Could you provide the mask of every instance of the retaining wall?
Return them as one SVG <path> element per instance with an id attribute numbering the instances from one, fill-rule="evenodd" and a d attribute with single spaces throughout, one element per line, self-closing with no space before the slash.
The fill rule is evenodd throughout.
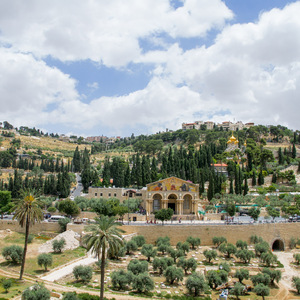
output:
<path id="1" fill-rule="evenodd" d="M 42 223 L 37 223 L 34 225 L 30 227 L 30 233 L 34 234 L 38 234 L 42 232 L 60 232 L 60 227 L 58 223 L 52 222 L 40 222 Z M 25 227 L 21 228 L 16 220 L 0 220 L 0 230 L 10 229 L 10 230 L 22 233 L 26 232 L 25 231 Z"/>
<path id="2" fill-rule="evenodd" d="M 202 245 L 212 245 L 212 238 L 215 236 L 225 236 L 229 242 L 235 244 L 237 240 L 243 240 L 249 242 L 252 235 L 260 236 L 271 245 L 277 239 L 281 239 L 287 247 L 291 238 L 300 238 L 300 223 L 272 223 L 270 224 L 235 225 L 139 225 L 123 225 L 122 228 L 127 234 L 135 233 L 139 235 L 143 235 L 148 243 L 154 243 L 159 236 L 170 236 L 171 244 L 175 245 L 178 241 L 185 241 L 188 236 L 199 237 Z M 83 225 L 78 225 L 68 224 L 68 228 L 80 233 L 85 230 Z"/>

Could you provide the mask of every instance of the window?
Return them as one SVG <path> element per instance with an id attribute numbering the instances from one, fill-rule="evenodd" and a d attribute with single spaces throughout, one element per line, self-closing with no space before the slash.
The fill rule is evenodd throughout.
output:
<path id="1" fill-rule="evenodd" d="M 100 193 L 100 197 L 104 196 L 103 195 L 103 193 Z"/>
<path id="2" fill-rule="evenodd" d="M 95 193 L 95 196 L 97 196 L 97 193 Z"/>
<path id="3" fill-rule="evenodd" d="M 184 209 L 190 209 L 190 203 L 189 199 L 184 199 L 183 208 Z"/>
<path id="4" fill-rule="evenodd" d="M 108 197 L 111 197 L 111 193 L 108 193 Z"/>
<path id="5" fill-rule="evenodd" d="M 153 211 L 158 211 L 160 208 L 160 200 L 156 199 L 154 199 L 153 202 Z"/>
<path id="6" fill-rule="evenodd" d="M 118 196 L 116 195 L 118 194 L 114 193 L 114 197 Z"/>

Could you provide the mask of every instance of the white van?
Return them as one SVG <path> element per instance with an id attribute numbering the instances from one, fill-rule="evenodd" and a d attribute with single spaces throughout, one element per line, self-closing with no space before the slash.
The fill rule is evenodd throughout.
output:
<path id="1" fill-rule="evenodd" d="M 64 219 L 66 217 L 58 215 L 55 215 L 51 216 L 48 220 L 48 222 L 57 222 L 61 219 Z"/>

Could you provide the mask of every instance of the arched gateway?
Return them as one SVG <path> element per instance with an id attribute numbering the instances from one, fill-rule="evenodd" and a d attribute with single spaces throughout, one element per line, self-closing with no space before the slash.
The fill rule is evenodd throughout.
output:
<path id="1" fill-rule="evenodd" d="M 171 208 L 174 212 L 175 216 L 184 218 L 189 215 L 193 215 L 193 216 L 198 218 L 199 189 L 199 185 L 197 184 L 174 177 L 170 177 L 147 185 L 146 200 L 146 209 L 147 215 L 151 215 L 156 211 L 163 208 Z"/>
<path id="2" fill-rule="evenodd" d="M 285 246 L 284 242 L 281 238 L 277 238 L 274 240 L 273 241 L 271 245 L 273 251 L 283 251 L 285 250 Z"/>

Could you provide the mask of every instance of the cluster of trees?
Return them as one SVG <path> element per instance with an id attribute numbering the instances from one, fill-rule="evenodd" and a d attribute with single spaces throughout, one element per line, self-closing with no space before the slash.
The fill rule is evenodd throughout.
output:
<path id="1" fill-rule="evenodd" d="M 199 141 L 204 141 L 207 145 L 217 140 L 223 140 L 224 150 L 226 147 L 226 143 L 231 133 L 225 130 L 221 127 L 217 127 L 215 123 L 213 130 L 207 130 L 206 125 L 201 126 L 200 130 L 193 129 L 185 131 L 181 129 L 174 131 L 162 132 L 150 135 L 140 135 L 136 137 L 132 133 L 131 137 L 125 137 L 117 140 L 110 146 L 110 149 L 122 149 L 131 146 L 138 152 L 148 153 L 149 154 L 153 153 L 153 148 L 158 152 L 161 148 L 161 142 L 165 143 L 180 143 L 192 145 Z M 235 135 L 237 136 L 241 146 L 247 138 L 250 138 L 257 142 L 261 141 L 263 136 L 268 138 L 268 141 L 273 142 L 281 142 L 285 136 L 295 143 L 300 143 L 300 135 L 296 132 L 294 132 L 286 127 L 280 125 L 267 127 L 262 125 L 258 125 L 250 128 L 236 131 Z M 92 153 L 101 152 L 107 150 L 105 141 L 100 141 L 100 143 L 94 142 L 92 146 Z"/>
<path id="2" fill-rule="evenodd" d="M 10 191 L 13 198 L 17 198 L 20 194 L 23 189 L 34 189 L 40 191 L 40 194 L 53 195 L 57 195 L 63 198 L 68 197 L 70 192 L 71 184 L 75 179 L 72 175 L 65 170 L 55 175 L 51 174 L 44 177 L 42 172 L 38 175 L 31 176 L 28 172 L 23 180 L 23 173 L 15 169 L 14 172 L 14 176 L 10 177 L 8 183 L 3 180 L 0 180 L 0 190 L 5 191 Z"/>
<path id="3" fill-rule="evenodd" d="M 120 203 L 120 200 L 116 198 L 111 198 L 107 199 L 103 198 L 93 198 L 87 199 L 83 197 L 76 197 L 74 201 L 82 211 L 88 210 L 93 211 L 100 215 L 111 216 L 118 216 L 122 218 L 126 213 L 131 212 L 135 212 L 139 210 L 140 206 L 142 200 L 133 198 L 127 199 L 124 202 Z"/>
<path id="4" fill-rule="evenodd" d="M 110 179 L 113 178 L 113 184 L 117 187 L 127 187 L 132 185 L 140 187 L 162 178 L 166 178 L 172 176 L 176 176 L 185 180 L 190 180 L 195 183 L 199 183 L 203 193 L 204 190 L 204 183 L 209 179 L 210 175 L 216 177 L 215 173 L 212 168 L 213 158 L 213 154 L 217 151 L 215 143 L 210 146 L 203 146 L 198 150 L 191 148 L 188 150 L 183 147 L 179 149 L 170 147 L 163 152 L 159 152 L 157 157 L 152 157 L 151 159 L 149 155 L 141 155 L 138 153 L 132 156 L 129 162 L 120 157 L 114 157 L 111 162 L 109 158 L 105 159 L 102 172 L 103 181 L 101 185 L 108 186 L 110 183 Z M 223 180 L 220 175 L 216 180 L 218 182 Z"/>

